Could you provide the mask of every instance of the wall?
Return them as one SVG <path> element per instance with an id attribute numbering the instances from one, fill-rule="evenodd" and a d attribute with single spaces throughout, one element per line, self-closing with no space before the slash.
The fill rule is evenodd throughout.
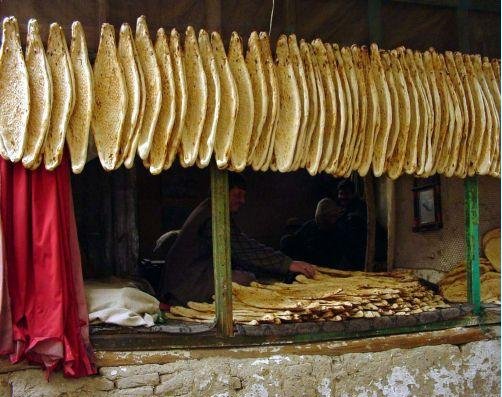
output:
<path id="1" fill-rule="evenodd" d="M 185 358 L 170 364 L 154 364 L 114 367 L 101 367 L 97 376 L 78 380 L 66 379 L 59 374 L 54 375 L 48 383 L 40 370 L 32 369 L 0 374 L 0 397 L 74 397 L 157 396 L 245 396 L 249 397 L 286 396 L 296 397 L 303 396 L 338 396 L 342 397 L 361 396 L 393 396 L 397 397 L 420 396 L 482 396 L 487 397 L 500 395 L 500 339 L 468 343 L 459 347 L 454 345 L 425 346 L 412 349 L 396 349 L 373 353 L 352 353 L 339 356 L 317 355 L 271 355 L 267 357 L 242 359 L 219 357 L 194 360 Z"/>
<path id="2" fill-rule="evenodd" d="M 464 183 L 462 179 L 441 177 L 441 197 L 443 221 L 443 228 L 439 230 L 417 233 L 411 231 L 413 219 L 413 197 L 412 192 L 413 178 L 409 176 L 399 178 L 396 182 L 396 242 L 395 267 L 423 268 L 447 271 L 465 256 L 464 227 Z M 480 237 L 487 231 L 496 227 L 500 227 L 500 180 L 492 177 L 479 177 L 480 232 Z"/>

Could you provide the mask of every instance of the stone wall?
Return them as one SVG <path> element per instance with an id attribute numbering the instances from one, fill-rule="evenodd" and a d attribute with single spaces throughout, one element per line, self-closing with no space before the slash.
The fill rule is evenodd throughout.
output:
<path id="1" fill-rule="evenodd" d="M 338 396 L 342 397 L 363 396 L 482 396 L 500 396 L 500 339 L 467 343 L 461 346 L 447 344 L 406 349 L 396 349 L 372 353 L 351 353 L 338 356 L 330 355 L 272 354 L 266 357 L 244 358 L 215 357 L 200 359 L 181 359 L 173 363 L 137 365 L 100 368 L 98 376 L 81 379 L 66 379 L 55 373 L 47 383 L 41 370 L 32 369 L 0 374 L 0 397 L 100 397 L 129 396 L 240 396 L 245 397 L 288 396 Z"/>

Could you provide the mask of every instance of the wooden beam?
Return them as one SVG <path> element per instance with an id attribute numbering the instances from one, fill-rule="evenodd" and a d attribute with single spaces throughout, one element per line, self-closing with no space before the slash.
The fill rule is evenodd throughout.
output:
<path id="1" fill-rule="evenodd" d="M 370 41 L 376 43 L 380 46 L 382 43 L 382 34 L 381 11 L 381 0 L 368 0 L 368 15 L 369 35 Z"/>
<path id="2" fill-rule="evenodd" d="M 285 33 L 287 34 L 291 34 L 295 32 L 296 28 L 296 1 L 294 0 L 286 0 L 286 29 Z"/>
<path id="3" fill-rule="evenodd" d="M 374 270 L 375 247 L 376 215 L 374 184 L 374 178 L 370 171 L 364 178 L 364 190 L 367 212 L 367 235 L 366 246 L 365 269 L 366 272 L 370 272 Z"/>
<path id="4" fill-rule="evenodd" d="M 230 243 L 229 197 L 228 192 L 228 174 L 226 170 L 219 170 L 214 162 L 212 162 L 211 171 L 211 186 L 212 220 L 213 258 L 215 293 L 215 302 L 217 329 L 220 335 L 225 337 L 233 335 L 232 296 L 231 262 Z"/>
<path id="5" fill-rule="evenodd" d="M 500 1 L 496 0 L 471 0 L 467 8 L 468 10 L 490 12 L 500 14 Z M 391 0 L 394 2 L 406 3 L 420 5 L 436 7 L 449 8 L 457 8 L 459 4 L 459 0 Z"/>

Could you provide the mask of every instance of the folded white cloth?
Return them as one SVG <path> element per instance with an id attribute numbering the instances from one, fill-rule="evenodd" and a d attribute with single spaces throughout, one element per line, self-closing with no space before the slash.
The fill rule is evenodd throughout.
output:
<path id="1" fill-rule="evenodd" d="M 86 282 L 85 287 L 86 296 L 89 313 L 89 321 L 95 323 L 101 322 L 126 326 L 145 326 L 149 327 L 154 325 L 154 320 L 153 315 L 159 312 L 159 301 L 154 297 L 136 288 L 129 287 L 122 281 L 110 283 L 92 281 Z"/>

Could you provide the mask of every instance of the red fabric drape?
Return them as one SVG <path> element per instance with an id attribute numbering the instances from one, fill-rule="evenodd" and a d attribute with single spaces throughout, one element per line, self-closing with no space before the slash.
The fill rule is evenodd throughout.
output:
<path id="1" fill-rule="evenodd" d="M 61 367 L 66 376 L 78 377 L 96 373 L 92 360 L 93 355 L 88 333 L 88 316 L 84 292 L 78 243 L 71 192 L 69 165 L 65 154 L 61 165 L 54 171 L 46 171 L 43 166 L 35 171 L 27 171 L 20 163 L 16 164 L 0 159 L 0 202 L 5 244 L 5 259 L 11 306 L 14 349 L 10 357 L 12 362 L 17 362 L 25 358 L 31 362 L 40 363 L 49 373 Z"/>

